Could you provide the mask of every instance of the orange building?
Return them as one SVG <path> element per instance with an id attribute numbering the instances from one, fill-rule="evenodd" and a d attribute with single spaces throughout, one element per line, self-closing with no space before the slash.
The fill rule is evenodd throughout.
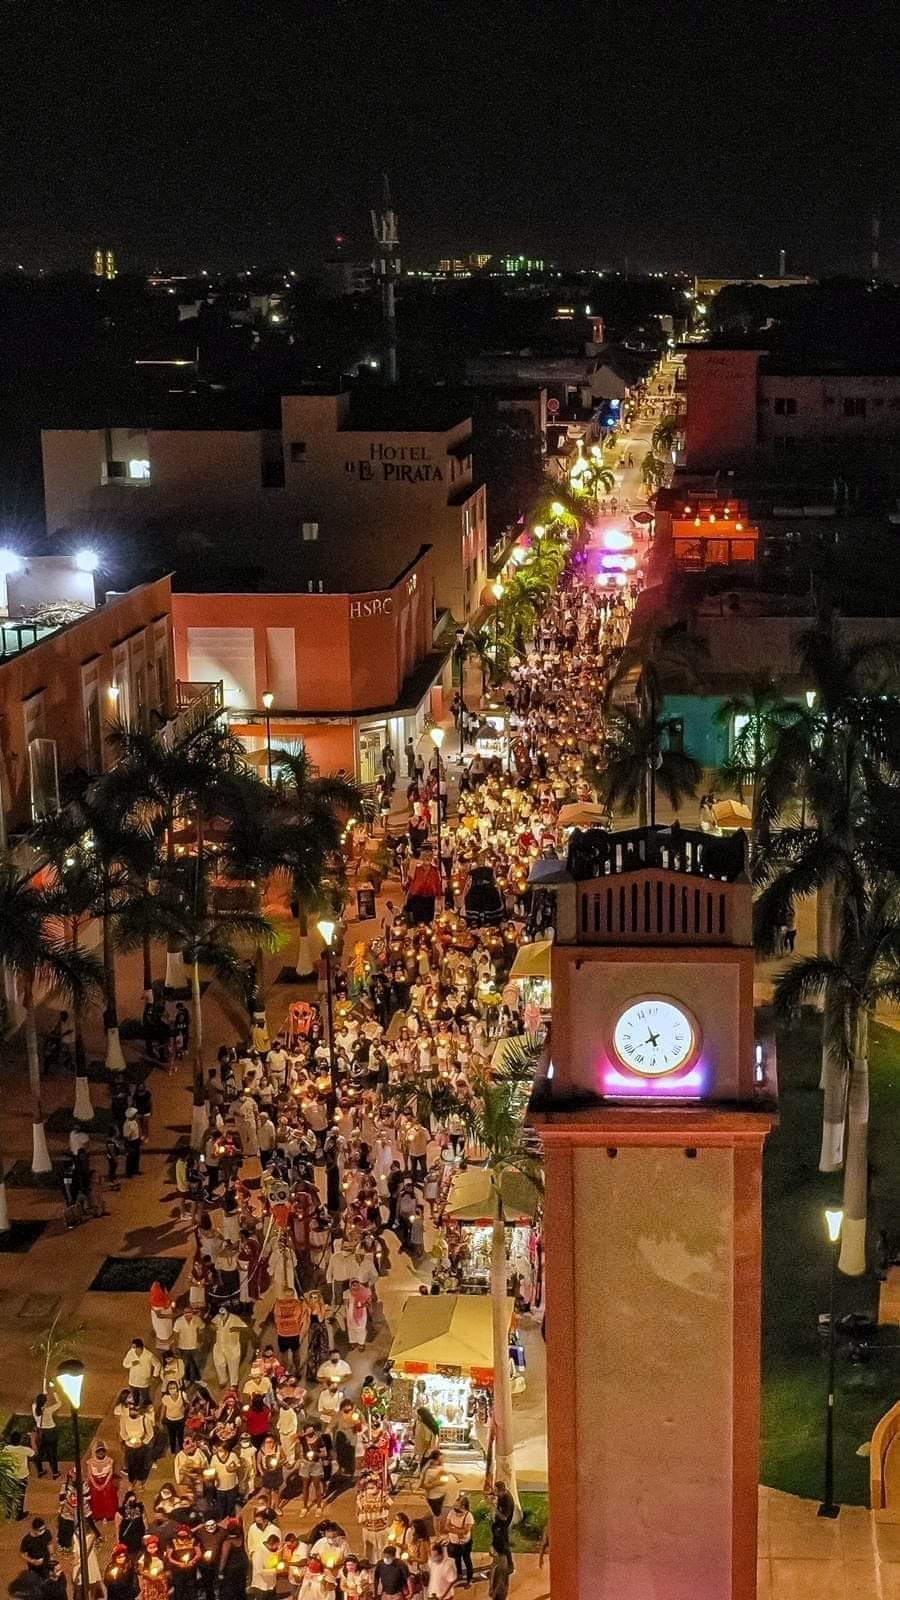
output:
<path id="1" fill-rule="evenodd" d="M 267 739 L 264 694 L 272 695 L 268 723 L 272 746 L 302 739 L 321 770 L 345 770 L 372 784 L 381 770 L 381 752 L 386 741 L 392 743 L 398 763 L 407 737 L 419 733 L 450 654 L 452 636 L 443 649 L 433 647 L 433 585 L 431 553 L 426 547 L 389 587 L 378 590 L 339 593 L 177 594 L 171 598 L 178 676 L 194 683 L 221 680 L 229 723 L 252 751 L 265 752 Z"/>
<path id="2" fill-rule="evenodd" d="M 736 500 L 726 501 L 715 494 L 686 494 L 680 504 L 676 500 L 671 509 L 671 535 L 673 559 L 680 568 L 703 569 L 712 566 L 727 566 L 756 562 L 760 530 L 750 519 L 747 504 Z"/>
<path id="3" fill-rule="evenodd" d="M 171 586 L 168 577 L 107 598 L 106 603 L 60 626 L 40 613 L 0 622 L 0 842 L 25 829 L 40 815 L 57 808 L 61 779 L 70 772 L 100 773 L 108 763 L 103 727 L 113 713 L 148 727 L 152 718 L 167 719 L 174 708 L 175 688 L 170 606 Z"/>

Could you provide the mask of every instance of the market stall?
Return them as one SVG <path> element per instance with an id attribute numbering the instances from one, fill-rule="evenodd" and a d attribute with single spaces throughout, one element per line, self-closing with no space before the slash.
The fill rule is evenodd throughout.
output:
<path id="1" fill-rule="evenodd" d="M 544 939 L 521 945 L 510 970 L 510 980 L 522 984 L 522 1009 L 529 1031 L 534 1031 L 535 1012 L 538 1013 L 538 1026 L 541 1019 L 549 1017 L 551 1006 L 551 962 L 552 940 Z"/>
<path id="2" fill-rule="evenodd" d="M 389 1355 L 395 1374 L 392 1390 L 391 1419 L 409 1424 L 423 1408 L 440 1424 L 440 1444 L 484 1450 L 488 1434 L 494 1374 L 491 1299 L 487 1296 L 411 1295 L 404 1304 Z M 513 1301 L 507 1300 L 507 1318 L 512 1319 Z"/>
<path id="3" fill-rule="evenodd" d="M 451 1233 L 457 1231 L 462 1248 L 457 1254 L 460 1285 L 464 1290 L 485 1292 L 490 1284 L 493 1197 L 491 1175 L 484 1167 L 471 1166 L 455 1172 L 443 1212 L 443 1222 Z M 521 1174 L 510 1170 L 502 1175 L 501 1200 L 506 1228 L 506 1251 L 508 1271 L 508 1286 L 519 1299 L 530 1305 L 539 1303 L 542 1274 L 541 1243 L 538 1221 L 539 1198 L 533 1185 Z"/>

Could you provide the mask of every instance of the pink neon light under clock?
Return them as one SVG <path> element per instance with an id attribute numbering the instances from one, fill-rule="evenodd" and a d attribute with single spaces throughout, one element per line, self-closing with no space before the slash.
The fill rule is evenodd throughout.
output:
<path id="1" fill-rule="evenodd" d="M 703 1063 L 699 1062 L 686 1073 L 670 1076 L 645 1077 L 620 1071 L 608 1061 L 600 1070 L 602 1093 L 614 1097 L 651 1098 L 697 1098 L 705 1092 L 707 1074 Z"/>

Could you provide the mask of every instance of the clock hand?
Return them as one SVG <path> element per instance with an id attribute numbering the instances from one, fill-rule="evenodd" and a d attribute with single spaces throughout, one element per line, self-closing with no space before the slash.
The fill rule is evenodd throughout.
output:
<path id="1" fill-rule="evenodd" d="M 652 1045 L 654 1048 L 658 1046 L 659 1036 L 652 1033 L 649 1033 L 646 1043 Z"/>

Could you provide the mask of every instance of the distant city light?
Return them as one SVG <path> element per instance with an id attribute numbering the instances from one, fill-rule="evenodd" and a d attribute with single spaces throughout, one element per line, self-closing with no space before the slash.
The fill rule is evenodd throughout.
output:
<path id="1" fill-rule="evenodd" d="M 97 551 L 92 548 L 86 547 L 76 552 L 74 559 L 77 567 L 84 572 L 94 572 L 99 565 L 99 557 Z"/>

